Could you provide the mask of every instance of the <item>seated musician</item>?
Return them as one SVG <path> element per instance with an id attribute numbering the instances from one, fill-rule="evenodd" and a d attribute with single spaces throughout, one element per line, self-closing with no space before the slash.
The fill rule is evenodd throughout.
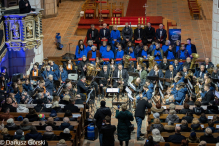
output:
<path id="1" fill-rule="evenodd" d="M 185 66 L 184 65 L 182 73 L 183 77 L 185 77 L 188 73 L 188 68 L 189 67 Z"/>
<path id="2" fill-rule="evenodd" d="M 4 104 L 3 103 L 1 111 L 4 112 L 9 108 L 10 110 L 10 112 L 14 112 L 18 111 L 16 110 L 18 106 L 17 104 L 13 103 L 11 98 L 6 98 L 6 100 Z"/>
<path id="3" fill-rule="evenodd" d="M 63 90 L 66 92 L 64 93 L 63 97 L 66 95 L 70 95 L 68 96 L 74 97 L 75 93 L 76 95 L 77 89 L 75 88 L 73 88 L 73 86 L 71 82 L 72 81 L 68 81 L 66 84 L 66 85 Z M 84 97 L 83 99 L 85 99 Z M 67 80 L 66 79 L 66 81 L 67 81 Z"/>
<path id="4" fill-rule="evenodd" d="M 54 72 L 52 71 L 50 66 L 48 65 L 47 64 L 46 69 L 47 70 L 43 71 L 42 76 L 44 79 L 47 79 L 49 75 L 54 75 Z"/>
<path id="5" fill-rule="evenodd" d="M 58 65 L 56 65 L 51 59 L 49 62 L 48 60 L 48 65 L 50 65 L 51 70 L 54 71 L 58 70 L 59 69 Z"/>
<path id="6" fill-rule="evenodd" d="M 48 78 L 49 79 L 45 79 L 45 83 L 46 91 L 49 92 L 49 95 L 53 96 L 53 94 L 55 91 L 55 86 L 53 80 L 53 75 L 49 75 Z"/>
<path id="7" fill-rule="evenodd" d="M 109 44 L 107 47 L 107 50 L 102 53 L 102 58 L 107 58 L 111 59 L 114 58 L 114 54 L 112 50 L 111 51 L 111 47 Z"/>
<path id="8" fill-rule="evenodd" d="M 126 69 L 123 69 L 123 68 L 122 64 L 118 64 L 118 69 L 114 71 L 113 76 L 113 77 L 117 78 L 121 78 L 117 80 L 118 79 L 114 79 L 113 83 L 113 87 L 116 88 L 118 88 L 119 85 L 122 85 L 123 86 L 123 90 L 125 89 L 124 86 L 125 88 L 128 84 L 128 81 L 129 77 L 128 73 Z"/>
<path id="9" fill-rule="evenodd" d="M 159 59 L 163 59 L 163 51 L 160 47 L 160 44 L 158 43 L 156 43 L 156 48 L 152 51 L 151 55 L 155 57 L 155 60 Z M 159 61 L 155 61 L 159 64 L 161 62 Z"/>
<path id="10" fill-rule="evenodd" d="M 26 79 L 24 84 L 22 84 L 23 88 L 23 91 L 29 92 L 33 91 L 32 87 L 30 83 L 29 79 Z"/>
<path id="11" fill-rule="evenodd" d="M 204 79 L 204 74 L 206 74 L 205 66 L 203 65 L 201 65 L 200 68 L 200 70 L 196 70 L 193 77 L 196 78 L 200 78 Z"/>
<path id="12" fill-rule="evenodd" d="M 77 86 L 77 94 L 84 93 L 89 93 L 89 91 L 90 87 L 87 87 L 86 84 L 86 77 L 84 76 L 78 81 Z"/>
<path id="13" fill-rule="evenodd" d="M 99 84 L 101 96 L 103 99 L 104 95 L 104 89 L 103 88 L 107 86 L 107 85 L 110 81 L 109 75 L 109 71 L 107 65 L 104 65 L 103 68 L 104 69 L 100 71 L 99 76 L 99 77 L 103 77 L 104 78 L 99 81 L 100 86 Z"/>
<path id="14" fill-rule="evenodd" d="M 143 50 L 141 52 L 141 57 L 144 57 L 142 58 L 147 59 L 149 57 L 147 56 L 151 56 L 150 55 L 148 51 L 148 46 L 145 45 L 143 48 Z"/>
<path id="15" fill-rule="evenodd" d="M 141 79 L 142 78 L 138 77 L 134 79 L 132 83 L 135 88 L 137 93 L 141 93 L 143 89 L 143 87 L 145 80 L 141 80 Z"/>
<path id="16" fill-rule="evenodd" d="M 170 62 L 168 61 L 166 57 L 165 57 L 162 59 L 164 60 L 159 63 L 159 67 L 161 70 L 165 70 L 165 71 L 169 69 Z"/>
<path id="17" fill-rule="evenodd" d="M 78 50 L 76 50 L 75 55 L 76 60 L 77 59 L 82 58 L 82 56 L 85 56 L 83 55 L 87 56 L 87 50 L 85 46 L 84 45 L 80 45 Z"/>
<path id="18" fill-rule="evenodd" d="M 209 84 L 205 84 L 204 87 L 204 91 L 206 91 L 206 93 L 204 97 L 203 98 L 199 98 L 197 99 L 202 102 L 200 103 L 203 105 L 208 105 L 210 102 L 211 101 L 215 100 L 214 99 L 214 95 L 212 90 L 210 90 L 210 85 Z"/>
<path id="19" fill-rule="evenodd" d="M 168 41 L 167 39 L 165 42 L 165 46 L 164 44 L 162 47 L 163 52 L 165 52 L 169 49 L 170 43 L 169 39 Z"/>
<path id="20" fill-rule="evenodd" d="M 132 57 L 132 58 L 136 58 L 137 57 L 136 54 L 135 49 L 134 51 L 133 47 L 130 47 L 128 53 L 126 54 Z"/>
<path id="21" fill-rule="evenodd" d="M 180 44 L 181 46 L 180 40 L 176 40 L 175 44 L 173 48 L 174 52 L 177 53 L 178 53 L 178 52 L 180 49 Z"/>
<path id="22" fill-rule="evenodd" d="M 41 73 L 36 64 L 34 64 L 33 67 L 30 72 L 30 80 L 32 80 L 32 77 L 35 76 L 41 76 Z"/>
<path id="23" fill-rule="evenodd" d="M 211 77 L 213 78 L 211 79 L 218 79 L 219 75 L 219 72 L 217 67 L 214 67 Z"/>
<path id="24" fill-rule="evenodd" d="M 189 69 L 190 69 L 191 63 L 191 59 L 192 58 L 188 57 L 186 58 L 186 62 L 183 63 L 183 68 L 185 66 Z"/>
<path id="25" fill-rule="evenodd" d="M 89 45 L 86 47 L 86 51 L 87 53 L 93 49 L 91 48 L 95 45 L 93 45 L 93 41 L 92 40 L 88 40 L 87 44 Z"/>
<path id="26" fill-rule="evenodd" d="M 17 81 L 18 83 L 18 79 L 16 82 L 13 82 L 11 87 L 10 88 L 10 93 L 14 93 L 14 90 L 17 89 L 20 95 L 21 93 L 19 89 Z"/>
<path id="27" fill-rule="evenodd" d="M 146 80 L 147 76 L 147 71 L 143 70 L 141 65 L 139 64 L 138 63 L 136 72 L 138 72 L 141 79 L 142 80 Z"/>
<path id="28" fill-rule="evenodd" d="M 75 70 L 75 66 L 74 63 L 70 60 L 72 59 L 68 59 L 66 63 L 63 64 L 64 69 L 67 70 Z M 59 68 L 60 70 L 60 65 Z"/>
<path id="29" fill-rule="evenodd" d="M 115 52 L 115 59 L 119 58 L 123 58 L 124 54 L 124 50 L 123 52 L 122 47 L 123 46 L 119 45 L 117 50 Z M 116 61 L 116 65 L 117 64 L 121 63 L 121 61 Z"/>
<path id="30" fill-rule="evenodd" d="M 179 64 L 179 61 L 176 59 L 175 59 L 173 64 L 174 70 L 178 71 L 176 72 L 182 71 L 182 64 Z"/>
<path id="31" fill-rule="evenodd" d="M 154 88 L 154 84 L 150 82 L 151 81 L 147 79 L 145 82 L 145 84 L 149 87 L 147 88 L 151 91 L 149 92 L 153 92 Z"/>
<path id="32" fill-rule="evenodd" d="M 206 61 L 201 64 L 202 65 L 206 66 L 205 67 L 205 69 L 213 68 L 214 66 L 214 65 L 211 61 L 210 63 L 210 58 L 206 58 L 205 60 Z"/>
<path id="33" fill-rule="evenodd" d="M 165 55 L 168 60 L 171 60 L 176 58 L 176 53 L 173 49 L 173 46 L 171 45 L 170 44 L 168 48 L 164 53 Z M 169 63 L 172 64 L 172 62 Z"/>
<path id="34" fill-rule="evenodd" d="M 149 72 L 149 76 L 158 76 L 159 78 L 163 78 L 164 76 L 162 70 L 160 70 L 158 65 L 156 64 L 153 69 Z"/>
<path id="35" fill-rule="evenodd" d="M 171 80 L 172 81 L 173 81 L 177 73 L 177 71 L 173 69 L 173 65 L 170 65 L 169 67 L 169 71 L 168 69 L 165 74 L 165 78 L 167 78 Z M 169 83 L 168 84 L 169 86 Z"/>
<path id="36" fill-rule="evenodd" d="M 175 76 L 174 81 L 174 82 L 171 86 L 171 91 L 170 89 L 169 93 L 174 94 L 176 93 L 176 85 L 177 85 L 183 82 L 184 81 L 180 80 L 181 78 L 177 76 Z"/>
<path id="37" fill-rule="evenodd" d="M 78 72 L 79 72 L 81 76 L 86 76 L 86 64 L 90 62 L 88 61 L 86 56 L 84 55 L 83 54 L 82 61 L 79 62 L 78 67 Z"/>
<path id="38" fill-rule="evenodd" d="M 65 82 L 65 81 L 68 77 L 68 72 L 65 70 L 64 70 L 62 65 L 59 65 L 59 70 L 56 70 L 55 73 L 54 80 L 58 80 L 62 83 Z"/>
<path id="39" fill-rule="evenodd" d="M 141 98 L 147 97 L 148 100 L 151 100 L 152 96 L 152 94 L 153 92 L 149 90 L 148 86 L 145 84 L 143 87 L 143 91 L 141 95 L 140 93 L 138 97 L 137 95 L 136 98 L 137 101 Z"/>
<path id="40" fill-rule="evenodd" d="M 101 55 L 99 51 L 99 49 L 98 51 L 96 46 L 92 46 L 91 49 L 93 50 L 88 51 L 87 57 L 89 61 L 90 58 L 95 59 L 97 57 L 99 57 L 100 59 Z"/>
<path id="41" fill-rule="evenodd" d="M 183 44 L 182 43 L 180 49 L 177 54 L 179 60 L 180 59 L 185 60 L 188 56 L 189 58 L 189 55 L 188 50 L 185 49 L 185 45 Z"/>
<path id="42" fill-rule="evenodd" d="M 183 105 L 183 101 L 184 101 L 187 90 L 188 89 L 184 88 L 182 84 L 178 84 L 177 86 L 176 84 L 176 94 L 175 92 L 174 97 L 176 104 L 181 105 Z"/>
<path id="43" fill-rule="evenodd" d="M 100 52 L 102 56 L 103 53 L 104 52 L 107 50 L 107 42 L 105 41 L 103 41 L 103 44 L 100 48 Z"/>

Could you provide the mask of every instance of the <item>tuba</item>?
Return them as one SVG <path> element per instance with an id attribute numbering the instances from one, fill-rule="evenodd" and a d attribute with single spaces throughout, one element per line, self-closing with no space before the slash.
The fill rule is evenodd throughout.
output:
<path id="1" fill-rule="evenodd" d="M 209 67 L 211 68 L 207 69 L 207 72 L 210 73 L 211 76 L 213 72 L 213 67 Z"/>
<path id="2" fill-rule="evenodd" d="M 150 56 L 149 59 L 149 68 L 148 66 L 149 71 L 152 70 L 156 62 L 154 61 L 155 57 L 154 56 Z"/>
<path id="3" fill-rule="evenodd" d="M 191 78 L 189 77 L 193 77 L 193 72 L 190 70 L 189 70 L 187 75 L 183 78 L 188 79 L 189 79 L 190 82 L 191 80 Z"/>
<path id="4" fill-rule="evenodd" d="M 191 62 L 190 69 L 195 69 L 196 67 L 196 61 L 199 57 L 200 56 L 196 53 L 192 53 L 192 57 L 193 57 Z"/>
<path id="5" fill-rule="evenodd" d="M 89 63 L 86 65 L 87 69 L 87 76 L 96 76 L 96 75 L 98 71 L 96 71 L 96 69 L 94 65 L 90 63 Z M 88 80 L 86 82 L 89 86 L 91 82 L 92 81 Z"/>
<path id="6" fill-rule="evenodd" d="M 142 66 L 144 69 L 145 71 L 146 69 L 146 65 L 147 64 L 143 63 L 144 58 L 142 57 L 138 57 L 138 61 L 137 59 L 138 64 Z"/>
<path id="7" fill-rule="evenodd" d="M 128 60 L 132 58 L 131 56 L 127 55 L 125 55 L 124 68 L 129 68 L 129 66 L 131 62 Z"/>

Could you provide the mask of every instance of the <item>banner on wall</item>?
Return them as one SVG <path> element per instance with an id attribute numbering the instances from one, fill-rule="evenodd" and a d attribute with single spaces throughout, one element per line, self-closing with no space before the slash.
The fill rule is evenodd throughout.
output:
<path id="1" fill-rule="evenodd" d="M 181 43 L 181 29 L 169 29 L 169 39 L 171 43 L 171 44 L 175 44 L 176 39 L 177 40 L 180 40 Z"/>

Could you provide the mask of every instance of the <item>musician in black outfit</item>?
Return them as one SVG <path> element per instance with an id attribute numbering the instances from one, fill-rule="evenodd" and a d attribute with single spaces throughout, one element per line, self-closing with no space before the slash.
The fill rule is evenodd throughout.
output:
<path id="1" fill-rule="evenodd" d="M 90 62 L 88 61 L 86 56 L 84 56 L 86 55 L 82 56 L 82 61 L 79 62 L 78 67 L 78 71 L 80 76 L 86 76 L 86 64 Z"/>
<path id="2" fill-rule="evenodd" d="M 185 66 L 189 69 L 191 65 L 191 59 L 192 58 L 188 57 L 186 58 L 186 62 L 183 63 L 183 68 Z"/>
<path id="3" fill-rule="evenodd" d="M 202 98 L 202 100 L 201 104 L 203 105 L 207 105 L 212 101 L 214 100 L 214 96 L 213 91 L 210 90 L 210 85 L 208 84 L 207 83 L 204 87 L 204 89 L 206 92 L 205 96 Z"/>
<path id="4" fill-rule="evenodd" d="M 151 43 L 155 40 L 155 30 L 152 26 L 151 28 L 151 23 L 149 22 L 148 21 L 147 26 L 144 30 L 145 30 L 145 37 L 144 35 L 145 39 L 143 42 L 144 44 Z"/>
<path id="5" fill-rule="evenodd" d="M 165 56 L 163 59 L 164 60 L 159 63 L 159 68 L 162 70 L 168 70 L 169 68 L 170 63 Z"/>
<path id="6" fill-rule="evenodd" d="M 210 63 L 210 58 L 206 58 L 205 61 L 206 62 L 204 62 L 200 65 L 204 65 L 206 69 L 213 68 L 214 66 L 214 65 L 211 61 Z"/>
<path id="7" fill-rule="evenodd" d="M 176 69 L 175 71 L 173 65 L 169 65 L 169 70 L 167 70 L 165 74 L 165 78 L 170 79 L 172 81 L 173 81 L 175 76 L 176 76 L 177 72 Z M 171 84 L 169 82 L 165 82 L 165 85 L 169 86 Z"/>
<path id="8" fill-rule="evenodd" d="M 134 41 L 139 41 L 143 41 L 144 35 L 144 31 L 141 27 L 141 25 L 142 24 L 138 23 L 137 27 L 134 31 Z M 143 43 L 144 42 L 142 42 L 142 43 Z"/>
<path id="9" fill-rule="evenodd" d="M 219 71 L 218 71 L 217 67 L 214 67 L 211 77 L 214 79 L 218 79 L 219 75 Z"/>
<path id="10" fill-rule="evenodd" d="M 78 81 L 77 86 L 77 94 L 78 94 L 82 95 L 79 93 L 87 93 L 88 95 L 90 87 L 87 87 L 86 84 L 86 77 L 84 76 Z"/>
<path id="11" fill-rule="evenodd" d="M 22 14 L 26 13 L 30 13 L 31 12 L 31 8 L 30 4 L 28 0 L 20 0 L 19 3 L 19 7 L 21 15 Z"/>
<path id="12" fill-rule="evenodd" d="M 104 96 L 104 92 L 103 88 L 106 87 L 108 82 L 110 81 L 109 76 L 109 71 L 107 65 L 104 65 L 103 68 L 104 69 L 100 71 L 99 76 L 104 78 L 100 80 L 99 83 L 100 91 L 102 95 L 101 94 L 102 99 Z"/>

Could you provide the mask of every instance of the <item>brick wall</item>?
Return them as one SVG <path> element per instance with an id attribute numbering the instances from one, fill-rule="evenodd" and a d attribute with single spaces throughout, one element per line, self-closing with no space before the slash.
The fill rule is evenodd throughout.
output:
<path id="1" fill-rule="evenodd" d="M 219 13 L 218 4 L 218 0 L 213 0 L 213 10 L 212 14 L 213 12 L 212 17 L 213 15 L 212 20 L 212 53 L 211 55 L 212 61 L 214 64 L 218 64 L 219 62 Z"/>

